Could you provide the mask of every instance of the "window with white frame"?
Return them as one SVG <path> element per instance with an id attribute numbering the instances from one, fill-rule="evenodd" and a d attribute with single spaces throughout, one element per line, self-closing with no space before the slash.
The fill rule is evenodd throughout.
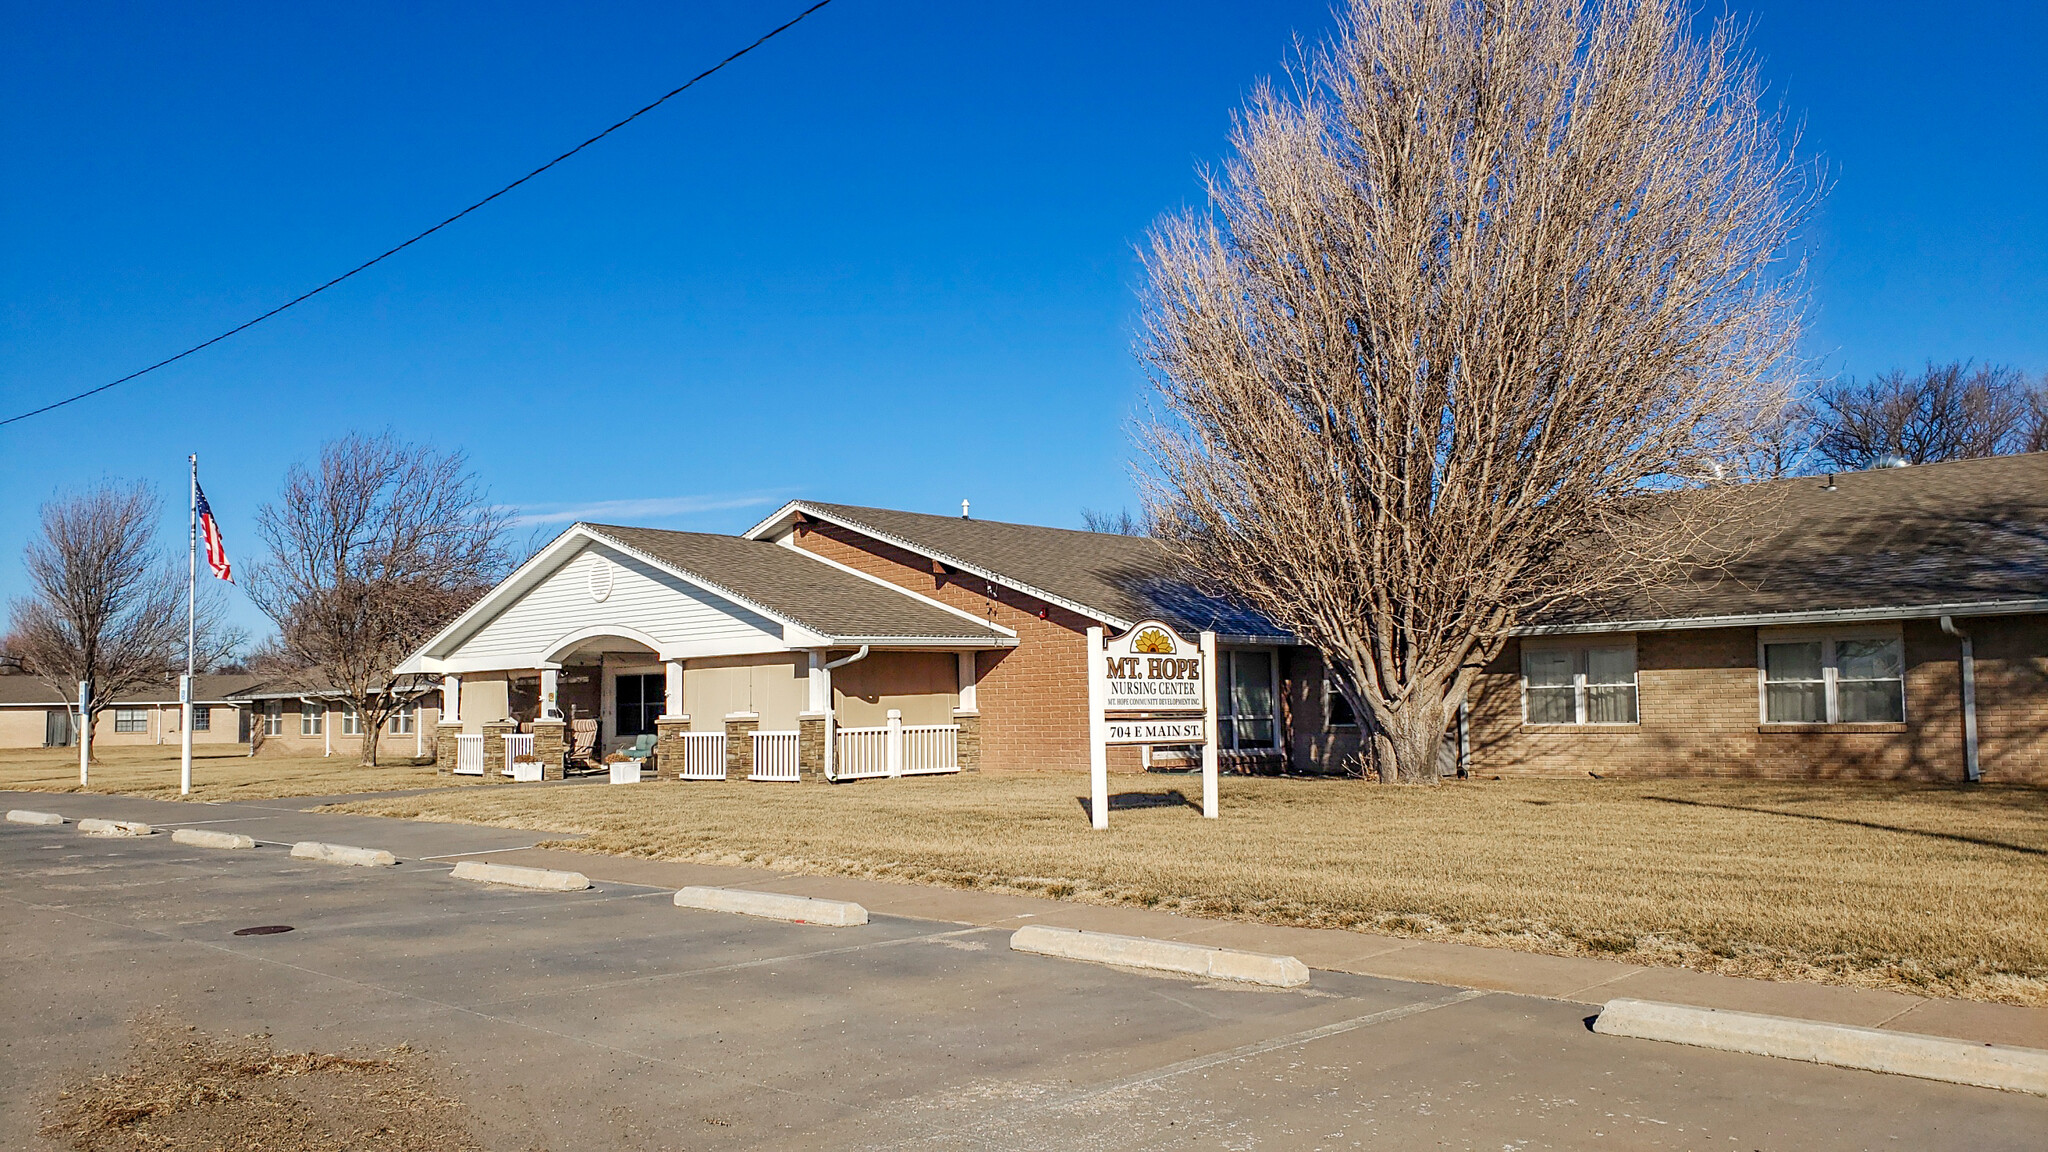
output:
<path id="1" fill-rule="evenodd" d="M 415 733 L 417 705 L 413 703 L 405 703 L 391 713 L 388 723 L 389 732 L 394 735 L 406 735 Z"/>
<path id="2" fill-rule="evenodd" d="M 115 713 L 115 733 L 142 733 L 148 731 L 148 717 L 146 708 L 116 708 Z"/>
<path id="3" fill-rule="evenodd" d="M 1903 644 L 1898 632 L 1839 632 L 1765 635 L 1760 638 L 1763 722 L 1769 724 L 1829 723 L 1895 723 L 1904 721 Z"/>
<path id="4" fill-rule="evenodd" d="M 1353 728 L 1358 726 L 1357 717 L 1348 699 L 1343 695 L 1336 682 L 1336 672 L 1326 666 L 1323 688 L 1325 725 L 1332 728 Z"/>
<path id="5" fill-rule="evenodd" d="M 1595 643 L 1523 645 L 1522 652 L 1524 722 L 1530 724 L 1563 725 L 1635 724 L 1639 722 L 1636 652 L 1634 644 L 1614 644 L 1610 638 Z"/>
<path id="6" fill-rule="evenodd" d="M 1269 749 L 1277 747 L 1277 685 L 1275 681 L 1275 653 L 1270 650 L 1225 650 L 1218 653 L 1217 675 L 1220 737 L 1222 749 Z"/>
<path id="7" fill-rule="evenodd" d="M 320 702 L 310 699 L 302 700 L 300 720 L 301 736 L 323 735 L 324 707 Z"/>
<path id="8" fill-rule="evenodd" d="M 360 716 L 353 705 L 349 703 L 342 703 L 341 708 L 341 730 L 343 735 L 358 736 L 362 734 L 362 728 Z"/>
<path id="9" fill-rule="evenodd" d="M 210 708 L 204 705 L 194 704 L 192 708 L 192 732 L 205 732 L 210 731 Z"/>
<path id="10" fill-rule="evenodd" d="M 263 732 L 265 736 L 281 736 L 283 732 L 283 713 L 282 700 L 269 700 L 264 703 L 264 715 Z"/>

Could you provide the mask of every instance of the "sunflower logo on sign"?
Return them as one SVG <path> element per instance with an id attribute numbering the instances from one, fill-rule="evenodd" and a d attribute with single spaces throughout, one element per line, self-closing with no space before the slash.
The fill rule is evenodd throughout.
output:
<path id="1" fill-rule="evenodd" d="M 1177 650 L 1172 639 L 1160 628 L 1147 628 L 1138 634 L 1131 649 L 1134 653 L 1171 655 Z"/>

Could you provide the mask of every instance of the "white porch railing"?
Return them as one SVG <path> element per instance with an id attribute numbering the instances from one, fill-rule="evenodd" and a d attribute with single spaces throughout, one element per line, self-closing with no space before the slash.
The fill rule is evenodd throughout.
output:
<path id="1" fill-rule="evenodd" d="M 507 733 L 503 735 L 504 745 L 504 766 L 501 773 L 509 778 L 514 775 L 512 764 L 519 756 L 533 756 L 535 737 L 530 733 Z"/>
<path id="2" fill-rule="evenodd" d="M 485 773 L 485 736 L 481 734 L 460 734 L 455 737 L 456 745 L 456 762 L 453 770 L 454 774 L 481 776 Z"/>
<path id="3" fill-rule="evenodd" d="M 863 727 L 859 728 L 838 728 L 835 762 L 835 777 L 841 780 L 885 777 L 890 775 L 889 737 L 890 729 L 886 727 Z"/>
<path id="4" fill-rule="evenodd" d="M 901 770 L 903 774 L 955 773 L 960 770 L 958 759 L 958 738 L 960 730 L 959 725 L 902 726 Z"/>
<path id="5" fill-rule="evenodd" d="M 834 774 L 840 780 L 958 772 L 958 725 L 904 726 L 899 711 L 891 709 L 885 726 L 837 729 Z"/>
<path id="6" fill-rule="evenodd" d="M 799 733 L 794 731 L 782 732 L 765 732 L 757 731 L 752 733 L 753 768 L 748 780 L 793 782 L 800 781 Z"/>
<path id="7" fill-rule="evenodd" d="M 680 735 L 682 746 L 681 766 L 676 778 L 686 780 L 726 780 L 727 736 L 722 732 L 685 732 Z"/>

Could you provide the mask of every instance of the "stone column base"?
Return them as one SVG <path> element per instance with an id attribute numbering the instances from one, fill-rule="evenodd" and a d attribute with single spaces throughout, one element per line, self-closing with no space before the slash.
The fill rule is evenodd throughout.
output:
<path id="1" fill-rule="evenodd" d="M 799 772 L 802 779 L 808 781 L 824 781 L 826 724 L 824 713 L 807 713 L 799 714 Z"/>
<path id="2" fill-rule="evenodd" d="M 566 722 L 561 720 L 536 720 L 533 725 L 534 743 L 534 754 L 541 759 L 543 780 L 564 779 Z"/>
<path id="3" fill-rule="evenodd" d="M 734 713 L 726 716 L 724 722 L 727 739 L 726 750 L 727 776 L 728 780 L 745 780 L 753 771 L 753 749 L 752 734 L 759 728 L 759 716 L 754 713 Z"/>
<path id="4" fill-rule="evenodd" d="M 957 757 L 960 769 L 964 772 L 978 770 L 980 763 L 980 717 L 978 712 L 967 712 L 955 711 L 954 721 L 959 727 Z"/>
<path id="5" fill-rule="evenodd" d="M 507 765 L 504 735 L 516 732 L 518 727 L 517 722 L 508 719 L 483 723 L 481 727 L 484 737 L 484 752 L 485 772 L 486 778 L 501 779 Z"/>
<path id="6" fill-rule="evenodd" d="M 437 774 L 452 773 L 457 764 L 457 750 L 456 737 L 462 733 L 462 725 L 458 723 L 445 723 L 436 725 L 434 744 L 434 762 L 437 769 Z"/>
<path id="7" fill-rule="evenodd" d="M 668 772 L 671 778 L 678 778 L 684 767 L 684 747 L 683 734 L 690 730 L 690 718 L 686 715 L 675 717 L 664 717 L 656 719 L 657 735 L 654 764 L 657 776 L 662 772 Z"/>

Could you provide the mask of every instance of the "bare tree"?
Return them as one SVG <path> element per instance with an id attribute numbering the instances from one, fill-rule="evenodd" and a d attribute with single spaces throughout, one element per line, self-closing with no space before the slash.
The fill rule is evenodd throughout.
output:
<path id="1" fill-rule="evenodd" d="M 1824 429 L 1817 446 L 1819 453 L 1837 468 L 1860 469 L 1892 463 L 1917 464 L 2041 449 L 2031 442 L 2048 439 L 2040 430 L 2044 401 L 2021 372 L 2012 368 L 1952 361 L 1944 364 L 1929 363 L 1917 374 L 1894 369 L 1863 383 L 1845 379 L 1827 384 L 1818 393 L 1819 419 Z"/>
<path id="2" fill-rule="evenodd" d="M 1142 513 L 1135 515 L 1127 508 L 1110 512 L 1084 508 L 1081 512 L 1084 527 L 1087 531 L 1128 536 L 1148 536 L 1153 534 L 1150 522 Z"/>
<path id="3" fill-rule="evenodd" d="M 13 642 L 20 656 L 62 699 L 75 700 L 78 681 L 90 682 L 87 715 L 80 717 L 80 737 L 90 757 L 97 716 L 115 700 L 145 688 L 160 688 L 185 665 L 186 620 L 185 571 L 165 561 L 155 542 L 163 509 L 147 485 L 108 483 L 42 506 L 40 536 L 26 547 L 24 557 L 33 592 L 11 604 Z M 228 658 L 244 636 L 224 623 L 219 597 L 209 594 L 198 601 L 196 663 L 208 669 Z"/>
<path id="4" fill-rule="evenodd" d="M 2030 452 L 2048 451 L 2048 372 L 2044 372 L 2041 378 L 2027 396 L 2027 415 L 2024 438 L 2019 451 Z"/>
<path id="5" fill-rule="evenodd" d="M 1698 38 L 1681 0 L 1351 0 L 1339 38 L 1305 59 L 1290 95 L 1262 86 L 1236 122 L 1233 159 L 1209 181 L 1209 212 L 1166 218 L 1151 233 L 1144 351 L 1164 410 L 1146 436 L 1152 475 L 1147 504 L 1164 537 L 1195 570 L 1242 595 L 1323 655 L 1342 693 L 1371 729 L 1381 779 L 1435 780 L 1438 744 L 1478 670 L 1499 654 L 1517 623 L 1654 571 L 1700 537 L 1727 488 L 1695 486 L 1685 501 L 1653 495 L 1723 474 L 1755 445 L 1754 427 L 1780 415 L 1801 300 L 1783 249 L 1819 191 L 1789 153 L 1729 22 Z"/>
<path id="6" fill-rule="evenodd" d="M 324 444 L 315 468 L 293 465 L 279 500 L 258 511 L 258 532 L 271 555 L 250 568 L 249 594 L 279 628 L 278 646 L 294 663 L 317 673 L 357 715 L 362 734 L 361 763 L 374 767 L 378 737 L 391 713 L 429 690 L 429 683 L 394 673 L 397 664 L 492 585 L 505 569 L 507 515 L 491 503 L 462 455 L 401 442 L 389 433 L 377 436 L 354 434 Z"/>

